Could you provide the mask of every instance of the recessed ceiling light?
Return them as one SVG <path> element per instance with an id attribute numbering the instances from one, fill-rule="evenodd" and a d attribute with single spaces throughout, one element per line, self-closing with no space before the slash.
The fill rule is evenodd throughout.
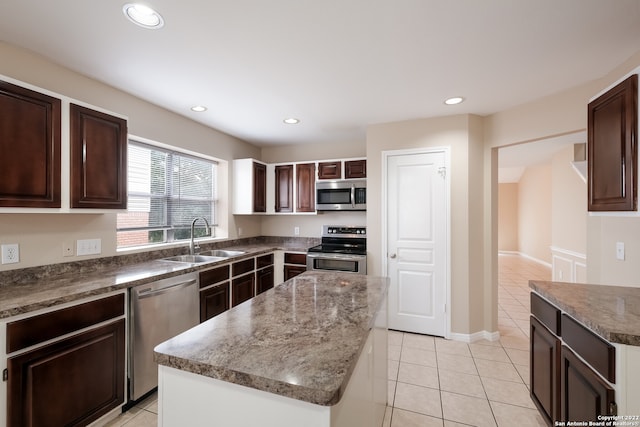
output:
<path id="1" fill-rule="evenodd" d="M 289 124 L 297 124 L 301 121 L 299 119 L 295 118 L 287 118 L 283 120 L 284 123 Z"/>
<path id="2" fill-rule="evenodd" d="M 464 100 L 464 98 L 462 97 L 456 96 L 458 97 L 452 97 L 445 100 L 444 103 L 447 105 L 454 105 L 462 103 Z"/>
<path id="3" fill-rule="evenodd" d="M 132 22 L 144 28 L 151 29 L 158 29 L 164 26 L 164 20 L 160 14 L 148 6 L 137 3 L 128 3 L 123 6 L 123 11 L 126 17 Z"/>
<path id="4" fill-rule="evenodd" d="M 207 110 L 207 107 L 199 105 L 198 105 L 191 107 L 191 110 L 195 112 L 203 112 Z"/>

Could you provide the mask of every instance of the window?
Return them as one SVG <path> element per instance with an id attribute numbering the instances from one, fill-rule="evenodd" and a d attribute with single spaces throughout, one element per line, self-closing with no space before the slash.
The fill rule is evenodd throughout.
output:
<path id="1" fill-rule="evenodd" d="M 217 163 L 210 160 L 135 141 L 129 139 L 128 148 L 128 212 L 118 214 L 117 223 L 117 244 L 119 248 L 163 243 L 189 239 L 191 223 L 197 217 L 205 217 L 211 226 L 216 226 L 216 193 Z M 205 225 L 203 221 L 197 221 L 194 236 L 199 237 L 206 235 Z"/>

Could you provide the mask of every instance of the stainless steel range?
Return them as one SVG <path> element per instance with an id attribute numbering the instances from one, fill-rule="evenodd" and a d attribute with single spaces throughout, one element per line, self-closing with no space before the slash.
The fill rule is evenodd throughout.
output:
<path id="1" fill-rule="evenodd" d="M 308 250 L 307 257 L 307 270 L 314 271 L 335 271 L 359 274 L 367 274 L 366 261 L 366 227 L 362 226 L 352 226 L 324 225 L 321 244 L 313 247 Z"/>

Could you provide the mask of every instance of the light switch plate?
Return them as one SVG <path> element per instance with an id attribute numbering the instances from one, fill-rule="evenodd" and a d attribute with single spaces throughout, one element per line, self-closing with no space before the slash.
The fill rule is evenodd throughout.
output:
<path id="1" fill-rule="evenodd" d="M 624 242 L 616 242 L 616 259 L 621 260 L 625 260 L 625 247 Z"/>
<path id="2" fill-rule="evenodd" d="M 83 240 L 77 240 L 76 245 L 76 255 L 80 256 L 83 255 L 93 255 L 101 253 L 101 239 L 85 239 Z"/>

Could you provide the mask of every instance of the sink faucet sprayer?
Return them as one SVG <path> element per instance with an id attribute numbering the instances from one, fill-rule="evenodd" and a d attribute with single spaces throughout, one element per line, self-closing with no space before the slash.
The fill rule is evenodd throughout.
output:
<path id="1" fill-rule="evenodd" d="M 196 248 L 199 249 L 199 246 L 196 245 L 194 241 L 194 231 L 195 223 L 200 219 L 204 221 L 206 225 L 206 229 L 205 230 L 206 234 L 205 235 L 211 236 L 211 228 L 206 218 L 202 217 L 196 217 L 192 222 L 190 232 L 191 230 L 190 249 L 190 254 L 195 256 L 195 252 Z"/>

